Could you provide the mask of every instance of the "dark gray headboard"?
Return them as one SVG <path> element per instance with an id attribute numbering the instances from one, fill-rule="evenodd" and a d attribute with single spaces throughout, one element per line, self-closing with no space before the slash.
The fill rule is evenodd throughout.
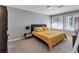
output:
<path id="1" fill-rule="evenodd" d="M 34 31 L 34 27 L 40 27 L 45 26 L 46 28 L 46 24 L 31 24 L 31 32 Z"/>

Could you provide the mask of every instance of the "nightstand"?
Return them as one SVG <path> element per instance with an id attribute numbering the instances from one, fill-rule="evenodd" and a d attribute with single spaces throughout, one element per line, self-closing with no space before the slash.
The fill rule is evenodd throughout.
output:
<path id="1" fill-rule="evenodd" d="M 32 36 L 31 32 L 28 32 L 24 33 L 24 35 L 25 39 L 32 38 Z"/>

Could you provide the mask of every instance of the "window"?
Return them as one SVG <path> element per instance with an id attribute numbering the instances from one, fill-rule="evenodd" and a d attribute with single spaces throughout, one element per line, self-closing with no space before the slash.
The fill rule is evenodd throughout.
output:
<path id="1" fill-rule="evenodd" d="M 65 20 L 64 24 L 65 22 L 65 26 L 64 29 L 70 31 L 74 31 L 74 20 L 72 16 L 66 16 L 64 22 Z"/>
<path id="2" fill-rule="evenodd" d="M 55 29 L 63 29 L 63 17 L 52 17 L 52 28 Z"/>
<path id="3" fill-rule="evenodd" d="M 52 28 L 55 29 L 59 29 L 69 31 L 74 31 L 74 25 L 75 21 L 73 16 L 61 16 L 57 17 L 52 17 Z"/>

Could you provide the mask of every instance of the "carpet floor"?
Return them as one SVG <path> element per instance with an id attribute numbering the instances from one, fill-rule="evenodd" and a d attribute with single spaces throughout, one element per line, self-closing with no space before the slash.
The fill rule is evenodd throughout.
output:
<path id="1" fill-rule="evenodd" d="M 46 45 L 40 41 L 35 38 L 30 38 L 28 39 L 24 39 L 11 42 L 8 43 L 8 53 L 49 53 L 48 49 L 47 45 Z M 69 40 L 64 40 L 60 42 L 60 43 L 53 47 L 52 46 L 52 51 L 50 53 L 67 53 L 67 52 L 72 50 L 72 39 L 67 39 Z"/>

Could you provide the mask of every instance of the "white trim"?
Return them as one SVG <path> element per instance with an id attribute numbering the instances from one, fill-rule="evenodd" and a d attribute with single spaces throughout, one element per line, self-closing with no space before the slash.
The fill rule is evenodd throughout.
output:
<path id="1" fill-rule="evenodd" d="M 14 39 L 8 40 L 8 43 L 14 41 L 23 39 L 25 38 L 16 38 L 18 39 Z"/>

